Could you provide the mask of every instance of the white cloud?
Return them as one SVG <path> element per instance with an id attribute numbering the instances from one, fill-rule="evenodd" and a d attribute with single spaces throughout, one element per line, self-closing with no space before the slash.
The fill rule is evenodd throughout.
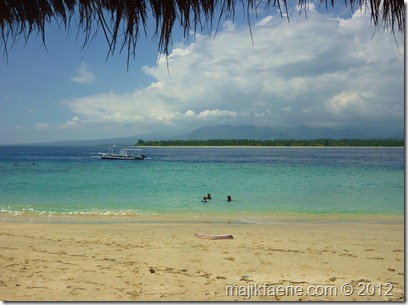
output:
<path id="1" fill-rule="evenodd" d="M 81 114 L 87 121 L 100 123 L 101 122 L 112 123 L 116 122 L 124 123 L 135 122 L 139 120 L 157 119 L 159 121 L 164 119 L 171 114 L 170 107 L 161 100 L 157 98 L 147 90 L 135 91 L 133 93 L 123 94 L 119 94 L 112 92 L 95 95 L 64 102 L 73 112 Z"/>
<path id="2" fill-rule="evenodd" d="M 84 123 L 86 123 L 86 121 L 82 120 L 77 116 L 74 116 L 72 119 L 60 125 L 59 128 L 65 129 L 76 128 L 83 126 Z"/>
<path id="3" fill-rule="evenodd" d="M 36 112 L 36 110 L 34 108 L 30 107 L 22 107 L 22 109 L 26 112 L 31 114 L 35 114 Z"/>
<path id="4" fill-rule="evenodd" d="M 374 38 L 369 15 L 356 14 L 349 20 L 336 19 L 328 15 L 320 15 L 312 9 L 308 11 L 308 18 L 292 16 L 290 23 L 280 18 L 265 17 L 252 28 L 254 47 L 251 42 L 247 26 L 239 27 L 230 23 L 224 23 L 224 30 L 217 33 L 216 37 L 197 34 L 192 44 L 175 43 L 173 51 L 167 59 L 163 56 L 159 58 L 158 65 L 144 67 L 142 71 L 155 79 L 148 87 L 125 93 L 108 92 L 75 99 L 64 102 L 79 120 L 70 120 L 72 125 L 85 124 L 130 124 L 147 130 L 153 126 L 183 126 L 190 129 L 197 127 L 197 123 L 223 123 L 268 125 L 272 126 L 305 124 L 309 125 L 342 124 L 383 120 L 403 119 L 403 115 L 396 115 L 404 104 L 403 85 L 404 52 L 400 44 L 398 49 L 392 35 L 377 33 Z M 86 75 L 88 71 L 85 66 L 79 75 Z"/>
<path id="5" fill-rule="evenodd" d="M 236 30 L 236 26 L 235 25 L 232 21 L 228 20 L 223 23 L 223 30 L 229 32 L 235 31 Z"/>
<path id="6" fill-rule="evenodd" d="M 49 124 L 42 122 L 38 122 L 36 123 L 35 124 L 35 128 L 41 130 L 49 129 L 50 125 L 49 127 Z"/>
<path id="7" fill-rule="evenodd" d="M 212 109 L 214 110 L 208 110 L 200 111 L 202 112 L 196 114 L 193 110 L 187 110 L 184 114 L 185 117 L 192 119 L 203 119 L 205 120 L 215 118 L 221 118 L 236 117 L 238 112 L 234 111 L 222 110 L 216 109 Z"/>
<path id="8" fill-rule="evenodd" d="M 334 96 L 327 104 L 327 109 L 335 114 L 354 113 L 358 113 L 368 108 L 368 102 L 366 98 L 363 93 L 346 91 Z"/>
<path id="9" fill-rule="evenodd" d="M 76 76 L 72 77 L 71 80 L 75 82 L 82 83 L 91 83 L 95 81 L 96 79 L 96 75 L 91 72 L 90 72 L 88 67 L 84 64 L 82 64 L 77 68 L 76 73 L 77 73 Z"/>
<path id="10" fill-rule="evenodd" d="M 326 110 L 334 115 L 332 119 L 342 120 L 347 119 L 362 120 L 365 118 L 376 120 L 383 118 L 403 120 L 404 114 L 401 105 L 398 105 L 385 103 L 378 99 L 376 95 L 372 92 L 343 91 L 337 95 L 333 96 L 331 100 L 326 103 Z"/>
<path id="11" fill-rule="evenodd" d="M 273 16 L 266 16 L 266 17 L 262 19 L 255 24 L 255 26 L 265 26 L 272 20 Z"/>

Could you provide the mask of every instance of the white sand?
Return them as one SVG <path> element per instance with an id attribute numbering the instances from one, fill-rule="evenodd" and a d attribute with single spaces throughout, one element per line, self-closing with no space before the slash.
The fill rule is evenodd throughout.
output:
<path id="1" fill-rule="evenodd" d="M 0 222 L 0 263 L 2 267 L 0 278 L 0 299 L 10 301 L 82 301 L 86 300 L 97 301 L 170 301 L 174 300 L 191 301 L 248 300 L 248 293 L 256 294 L 250 300 L 404 300 L 404 225 L 400 224 L 272 224 L 266 225 L 217 223 L 181 224 L 157 223 L 76 224 L 12 223 Z M 206 240 L 193 237 L 194 232 L 209 234 L 233 234 L 234 240 Z M 291 294 L 290 289 L 296 290 L 296 294 Z M 324 294 L 319 296 L 309 294 Z"/>

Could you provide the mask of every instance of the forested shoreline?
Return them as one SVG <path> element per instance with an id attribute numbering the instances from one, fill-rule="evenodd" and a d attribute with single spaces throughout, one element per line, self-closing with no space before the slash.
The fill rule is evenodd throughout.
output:
<path id="1" fill-rule="evenodd" d="M 272 146 L 295 147 L 404 147 L 404 139 L 318 139 L 306 140 L 284 139 L 264 140 L 242 139 L 219 139 L 197 140 L 143 140 L 141 139 L 134 145 L 139 146 L 261 146 Z"/>

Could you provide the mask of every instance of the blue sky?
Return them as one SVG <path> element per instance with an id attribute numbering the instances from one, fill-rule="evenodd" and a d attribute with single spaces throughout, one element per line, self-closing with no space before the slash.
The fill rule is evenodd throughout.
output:
<path id="1" fill-rule="evenodd" d="M 401 135 L 404 130 L 404 42 L 401 34 L 393 35 L 373 27 L 368 13 L 357 11 L 352 14 L 350 8 L 341 6 L 326 11 L 310 5 L 307 18 L 302 13 L 299 17 L 299 8 L 291 8 L 290 24 L 274 9 L 258 12 L 258 17 L 251 18 L 253 40 L 246 21 L 238 13 L 234 21 L 222 21 L 217 33 L 202 32 L 184 41 L 181 29 L 175 29 L 168 67 L 164 56 L 159 56 L 153 28 L 148 29 L 148 38 L 141 37 L 136 50 L 136 57 L 127 69 L 127 53 L 116 52 L 107 58 L 108 46 L 101 30 L 90 45 L 82 50 L 83 37 L 76 38 L 75 29 L 68 34 L 54 23 L 46 27 L 46 49 L 42 44 L 41 37 L 32 34 L 26 45 L 22 39 L 9 48 L 7 58 L 0 59 L 0 144 L 30 143 L 63 140 L 97 139 L 154 133 L 178 135 L 187 133 L 199 127 L 221 124 L 237 125 L 252 124 L 259 126 L 296 126 L 300 124 L 317 127 L 352 128 L 370 135 Z"/>

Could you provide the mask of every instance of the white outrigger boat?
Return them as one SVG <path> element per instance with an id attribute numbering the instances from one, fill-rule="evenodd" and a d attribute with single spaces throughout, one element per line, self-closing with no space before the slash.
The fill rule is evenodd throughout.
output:
<path id="1" fill-rule="evenodd" d="M 107 153 L 98 153 L 99 156 L 100 154 L 101 159 L 116 160 L 144 160 L 148 158 L 144 155 L 139 153 L 142 149 L 121 149 L 118 154 L 114 153 L 112 148 L 111 151 Z"/>

